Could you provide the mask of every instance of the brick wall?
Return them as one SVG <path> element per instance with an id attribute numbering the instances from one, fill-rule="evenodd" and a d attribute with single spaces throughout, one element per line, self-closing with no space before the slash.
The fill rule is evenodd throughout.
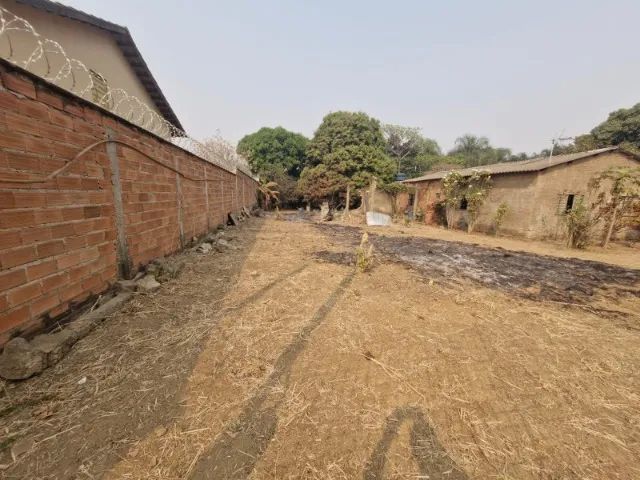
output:
<path id="1" fill-rule="evenodd" d="M 155 258 L 175 252 L 194 236 L 198 236 L 226 220 L 227 214 L 255 204 L 256 181 L 240 172 L 234 174 L 209 163 L 102 110 L 3 62 L 0 66 L 0 179 L 0 239 L 0 346 L 13 336 L 37 331 L 88 299 L 108 289 L 117 278 Z M 58 176 L 44 183 L 24 184 L 7 181 L 40 178 L 60 168 L 88 145 L 108 138 L 127 143 L 145 154 L 116 143 L 98 145 L 80 157 Z M 121 223 L 117 207 L 118 182 L 121 192 Z M 148 156 L 178 170 L 183 176 L 151 160 Z M 193 181 L 187 177 L 208 181 Z"/>

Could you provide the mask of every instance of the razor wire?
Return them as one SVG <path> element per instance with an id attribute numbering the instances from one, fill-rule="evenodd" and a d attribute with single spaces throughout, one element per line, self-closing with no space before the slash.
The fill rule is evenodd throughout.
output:
<path id="1" fill-rule="evenodd" d="M 6 60 L 126 120 L 209 162 L 234 173 L 238 170 L 253 177 L 247 159 L 236 153 L 234 146 L 218 134 L 203 143 L 190 137 L 186 132 L 172 124 L 137 97 L 130 94 L 122 88 L 109 88 L 101 73 L 89 68 L 80 60 L 70 57 L 57 41 L 41 36 L 27 20 L 0 6 L 0 55 Z M 17 41 L 26 46 L 27 54 L 17 54 L 15 47 Z M 102 78 L 104 83 L 98 85 L 97 78 Z"/>

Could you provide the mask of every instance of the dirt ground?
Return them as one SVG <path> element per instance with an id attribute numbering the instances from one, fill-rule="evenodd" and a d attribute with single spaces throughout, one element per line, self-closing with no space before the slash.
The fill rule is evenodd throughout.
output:
<path id="1" fill-rule="evenodd" d="M 83 340 L 55 367 L 28 381 L 0 385 L 1 478 L 260 479 L 529 479 L 640 478 L 640 271 L 607 264 L 556 258 L 453 242 L 392 231 L 371 234 L 376 256 L 371 272 L 355 272 L 352 254 L 362 232 L 355 228 L 268 219 L 254 219 L 226 233 L 238 249 L 224 254 L 186 254 L 187 266 L 182 274 L 151 295 L 140 295 Z M 12 462 L 10 450 L 22 444 L 27 451 Z"/>

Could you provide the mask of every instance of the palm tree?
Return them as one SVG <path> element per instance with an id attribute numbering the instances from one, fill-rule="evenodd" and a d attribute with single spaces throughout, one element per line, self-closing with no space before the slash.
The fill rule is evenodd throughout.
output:
<path id="1" fill-rule="evenodd" d="M 263 196 L 265 210 L 268 210 L 272 200 L 277 203 L 279 199 L 280 192 L 276 190 L 278 188 L 278 184 L 273 181 L 262 181 L 261 179 L 258 189 L 259 193 Z"/>

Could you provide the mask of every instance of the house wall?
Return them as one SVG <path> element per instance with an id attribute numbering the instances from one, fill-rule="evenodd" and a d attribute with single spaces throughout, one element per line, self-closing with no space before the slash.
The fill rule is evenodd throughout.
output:
<path id="1" fill-rule="evenodd" d="M 194 236 L 199 236 L 226 220 L 227 214 L 254 205 L 257 183 L 247 175 L 226 171 L 101 109 L 4 62 L 0 63 L 0 346 L 13 336 L 30 333 L 50 324 L 78 304 L 106 290 L 129 268 L 131 272 L 153 259 L 179 250 Z M 44 183 L 22 184 L 14 180 L 41 178 L 63 166 L 85 148 L 109 136 L 139 149 L 143 154 L 116 143 L 100 144 L 89 150 L 58 175 Z M 182 175 L 167 168 L 175 167 Z M 194 181 L 184 176 L 206 181 Z"/>
<path id="2" fill-rule="evenodd" d="M 638 167 L 638 162 L 620 152 L 608 152 L 602 154 L 555 166 L 539 172 L 529 172 L 502 174 L 492 177 L 492 187 L 480 211 L 475 227 L 475 231 L 493 232 L 495 213 L 502 202 L 507 203 L 508 211 L 500 228 L 503 233 L 531 238 L 562 238 L 566 234 L 562 215 L 569 194 L 584 195 L 587 202 L 592 201 L 588 196 L 588 183 L 593 176 L 607 168 L 621 166 Z M 431 180 L 414 184 L 419 189 L 418 204 L 425 214 L 425 223 L 432 224 L 436 222 L 434 204 L 443 198 L 441 180 Z M 466 224 L 466 210 L 456 210 L 454 217 L 455 223 L 461 225 Z"/>
<path id="3" fill-rule="evenodd" d="M 625 154 L 614 151 L 556 166 L 539 172 L 538 187 L 535 201 L 532 206 L 533 218 L 532 216 L 533 229 L 536 233 L 536 238 L 562 238 L 564 234 L 564 226 L 561 214 L 565 207 L 568 194 L 583 195 L 589 204 L 595 199 L 589 197 L 588 186 L 589 181 L 597 174 L 610 167 L 638 167 L 639 163 Z M 603 183 L 605 189 L 607 184 Z"/>
<path id="4" fill-rule="evenodd" d="M 160 113 L 112 36 L 104 30 L 85 23 L 56 15 L 10 0 L 0 0 L 0 5 L 15 14 L 27 20 L 41 36 L 57 41 L 64 49 L 68 56 L 80 60 L 89 68 L 104 76 L 109 87 L 122 89 L 139 99 L 152 109 Z M 12 32 L 11 36 L 15 59 L 26 60 L 34 49 L 35 45 L 31 35 Z M 59 68 L 64 60 L 58 55 L 49 55 L 53 70 Z M 4 58 L 9 49 L 5 39 L 0 45 Z M 36 64 L 44 68 L 36 73 L 45 77 L 44 62 Z M 78 80 L 83 89 L 87 82 L 81 74 Z M 61 87 L 69 88 L 72 83 L 69 79 L 68 85 L 64 82 L 57 82 Z"/>

